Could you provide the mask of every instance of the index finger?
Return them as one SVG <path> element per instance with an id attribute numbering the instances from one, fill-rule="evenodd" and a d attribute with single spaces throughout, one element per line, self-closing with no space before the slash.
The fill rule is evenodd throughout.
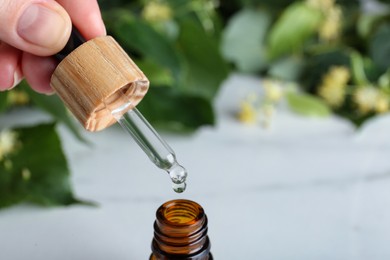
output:
<path id="1" fill-rule="evenodd" d="M 68 13 L 71 18 L 74 25 L 87 40 L 100 36 L 106 35 L 106 31 L 105 26 L 102 19 L 100 9 L 97 0 L 56 0 Z"/>

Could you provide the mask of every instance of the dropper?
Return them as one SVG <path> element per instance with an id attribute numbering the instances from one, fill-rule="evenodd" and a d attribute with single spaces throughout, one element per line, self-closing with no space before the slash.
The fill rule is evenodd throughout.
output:
<path id="1" fill-rule="evenodd" d="M 125 131 L 129 133 L 154 164 L 158 167 L 168 172 L 173 183 L 172 186 L 175 192 L 180 193 L 184 191 L 186 187 L 186 183 L 185 183 L 187 175 L 186 169 L 177 162 L 176 156 L 173 150 L 157 132 L 151 125 L 135 107 L 122 115 L 121 113 L 126 107 L 132 105 L 129 103 L 126 104 L 116 109 L 111 111 L 112 114 Z"/>
<path id="2" fill-rule="evenodd" d="M 135 107 L 124 92 L 119 91 L 115 93 L 122 101 L 119 106 L 114 106 L 103 100 L 103 110 L 108 110 L 110 114 L 111 114 L 127 133 L 129 133 L 154 164 L 159 168 L 167 171 L 173 183 L 172 188 L 173 186 L 174 191 L 179 193 L 184 191 L 186 187 L 186 182 L 187 173 L 184 167 L 177 162 L 176 156 L 173 150 L 161 137 L 151 125 Z M 86 42 L 85 40 L 75 27 L 73 29 L 70 38 L 63 50 L 55 55 L 55 57 L 58 61 L 62 61 L 64 59 L 79 46 Z M 64 100 L 63 96 L 69 98 L 68 90 L 66 89 L 58 93 L 63 100 Z M 84 91 L 83 95 L 87 95 Z M 138 93 L 134 93 L 135 97 Z M 74 96 L 76 99 L 80 97 Z M 118 104 L 116 101 L 114 104 Z"/>

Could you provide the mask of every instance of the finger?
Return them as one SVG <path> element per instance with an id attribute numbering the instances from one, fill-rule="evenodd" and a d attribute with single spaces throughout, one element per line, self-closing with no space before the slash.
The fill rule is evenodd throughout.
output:
<path id="1" fill-rule="evenodd" d="M 22 52 L 7 44 L 0 42 L 0 91 L 2 91 L 10 89 L 17 85 L 20 81 L 22 77 L 21 72 L 18 65 L 22 56 Z"/>
<path id="2" fill-rule="evenodd" d="M 52 57 L 45 57 L 37 56 L 27 53 L 23 53 L 22 62 L 22 70 L 25 77 L 30 86 L 36 91 L 40 93 L 51 94 L 54 92 L 50 85 L 50 79 L 56 67 L 57 63 Z"/>
<path id="3" fill-rule="evenodd" d="M 16 0 L 8 1 L 0 0 L 0 29 L 0 40 L 5 42 L 21 50 L 32 53 L 36 55 L 47 56 L 59 52 L 65 45 L 69 37 L 71 30 L 71 20 L 64 8 L 53 0 Z"/>
<path id="4" fill-rule="evenodd" d="M 81 33 L 86 39 L 90 39 L 94 38 L 98 36 L 102 36 L 106 34 L 106 30 L 103 22 L 98 4 L 96 0 L 82 0 L 84 1 L 76 0 L 56 0 L 63 6 L 70 16 L 74 25 Z"/>

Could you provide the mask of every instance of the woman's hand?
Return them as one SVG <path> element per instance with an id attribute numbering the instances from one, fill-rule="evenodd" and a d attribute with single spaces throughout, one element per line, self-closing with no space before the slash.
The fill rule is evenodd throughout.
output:
<path id="1" fill-rule="evenodd" d="M 56 62 L 51 56 L 60 51 L 66 44 L 70 35 L 73 23 L 85 38 L 89 39 L 106 34 L 105 28 L 102 20 L 97 0 L 0 0 L 0 91 L 11 89 L 15 86 L 25 77 L 29 84 L 35 91 L 48 94 L 53 92 L 50 86 L 50 78 L 56 66 Z"/>

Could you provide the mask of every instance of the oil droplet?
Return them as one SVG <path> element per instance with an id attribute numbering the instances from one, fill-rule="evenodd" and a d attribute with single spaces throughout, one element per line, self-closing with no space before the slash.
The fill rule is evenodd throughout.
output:
<path id="1" fill-rule="evenodd" d="M 177 163 L 176 163 L 168 170 L 168 174 L 169 174 L 172 181 L 173 182 L 172 187 L 175 192 L 180 193 L 184 192 L 186 188 L 186 183 L 185 183 L 187 176 L 187 172 L 185 168 L 179 164 Z"/>
<path id="2" fill-rule="evenodd" d="M 186 183 L 184 182 L 182 183 L 173 183 L 172 186 L 173 190 L 177 193 L 181 193 L 185 191 L 186 187 Z"/>
<path id="3" fill-rule="evenodd" d="M 187 172 L 185 168 L 178 164 L 174 164 L 168 171 L 168 172 L 173 183 L 178 184 L 184 183 L 187 177 Z"/>

